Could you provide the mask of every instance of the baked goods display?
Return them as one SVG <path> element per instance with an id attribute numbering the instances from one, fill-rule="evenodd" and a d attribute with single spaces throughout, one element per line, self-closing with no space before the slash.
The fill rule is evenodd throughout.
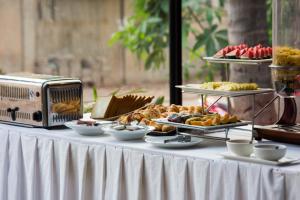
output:
<path id="1" fill-rule="evenodd" d="M 236 117 L 238 116 L 226 114 L 222 116 L 220 114 L 216 113 L 213 114 L 209 114 L 198 116 L 193 116 L 177 114 L 173 114 L 168 117 L 168 121 L 178 123 L 183 123 L 188 125 L 201 126 L 214 126 L 233 123 L 239 122 L 239 119 Z"/>
<path id="2" fill-rule="evenodd" d="M 274 50 L 274 57 L 273 64 L 280 66 L 299 66 L 300 68 L 300 50 L 295 48 L 287 47 L 276 47 Z"/>
<path id="3" fill-rule="evenodd" d="M 201 112 L 206 113 L 204 109 L 200 106 L 182 106 L 171 104 L 173 105 L 168 106 L 160 105 L 150 105 L 143 109 L 139 109 L 137 110 L 132 113 L 126 115 L 122 115 L 118 120 L 119 123 L 124 124 L 129 124 L 134 121 L 136 121 L 140 123 L 141 124 L 152 126 L 155 128 L 155 131 L 163 132 L 167 132 L 175 130 L 175 127 L 172 126 L 159 124 L 151 120 L 154 119 L 161 118 L 165 118 L 172 114 L 176 113 L 189 115 L 192 116 L 196 115 L 200 115 L 203 113 Z"/>
<path id="4" fill-rule="evenodd" d="M 99 98 L 96 102 L 93 108 L 91 115 L 92 118 L 104 119 L 116 117 L 121 115 L 124 114 L 131 112 L 144 106 L 147 104 L 151 103 L 154 97 L 152 96 L 129 95 L 122 96 L 119 97 L 119 96 L 111 95 L 113 96 L 103 97 Z"/>
<path id="5" fill-rule="evenodd" d="M 255 83 L 244 83 L 226 82 L 207 82 L 199 85 L 200 89 L 214 90 L 227 91 L 235 91 L 252 90 L 256 90 L 258 89 L 258 85 Z"/>
<path id="6" fill-rule="evenodd" d="M 253 59 L 255 60 L 272 58 L 272 48 L 270 47 L 265 47 L 260 44 L 256 45 L 257 46 L 250 47 L 246 44 L 239 44 L 241 45 L 233 46 L 227 46 L 219 51 L 212 57 L 217 58 L 237 59 Z"/>

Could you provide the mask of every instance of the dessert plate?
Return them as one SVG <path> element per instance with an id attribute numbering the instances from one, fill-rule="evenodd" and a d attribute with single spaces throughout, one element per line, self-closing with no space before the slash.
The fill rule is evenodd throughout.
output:
<path id="1" fill-rule="evenodd" d="M 234 160 L 242 161 L 247 162 L 263 164 L 269 165 L 273 165 L 277 166 L 286 165 L 294 163 L 298 161 L 300 161 L 300 158 L 291 157 L 287 156 L 277 161 L 273 161 L 260 159 L 254 156 L 254 154 L 248 157 L 240 156 L 235 155 L 229 152 L 222 152 L 224 153 L 220 153 L 220 155 L 227 159 Z"/>

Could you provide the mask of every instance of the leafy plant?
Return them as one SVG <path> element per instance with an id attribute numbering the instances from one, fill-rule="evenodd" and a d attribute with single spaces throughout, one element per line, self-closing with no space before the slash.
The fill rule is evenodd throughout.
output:
<path id="1" fill-rule="evenodd" d="M 155 105 L 160 105 L 164 103 L 165 97 L 163 96 L 159 96 L 159 98 L 158 96 L 154 102 Z"/>
<path id="2" fill-rule="evenodd" d="M 110 40 L 110 45 L 119 42 L 145 62 L 145 69 L 156 69 L 165 65 L 166 59 L 166 49 L 169 43 L 169 0 L 134 0 L 134 6 L 133 15 L 126 20 L 123 27 L 118 32 L 114 33 Z M 203 56 L 212 55 L 220 48 L 227 45 L 227 30 L 219 28 L 224 14 L 224 0 L 219 0 L 216 6 L 212 5 L 211 0 L 182 0 L 182 16 L 183 20 L 182 25 L 182 40 L 183 48 L 187 49 L 189 53 L 188 59 L 183 64 L 185 78 L 189 78 L 190 74 L 189 73 L 190 68 L 195 68 L 195 64 Z M 207 80 L 212 80 L 215 71 L 219 70 L 219 66 L 215 67 L 205 62 L 203 66 L 198 71 L 199 76 L 206 77 Z M 194 44 L 190 45 L 188 40 L 195 40 Z"/>

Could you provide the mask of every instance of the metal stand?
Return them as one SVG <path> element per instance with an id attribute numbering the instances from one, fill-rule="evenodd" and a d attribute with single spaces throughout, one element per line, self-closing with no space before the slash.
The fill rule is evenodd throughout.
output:
<path id="1" fill-rule="evenodd" d="M 212 104 L 207 107 L 206 112 L 208 112 L 212 106 L 216 104 L 219 100 L 226 96 L 227 100 L 227 110 L 229 114 L 230 112 L 230 97 L 252 96 L 252 113 L 251 130 L 250 130 L 252 134 L 251 136 L 251 140 L 252 142 L 256 135 L 256 133 L 254 128 L 255 124 L 255 120 L 259 115 L 261 113 L 268 107 L 278 98 L 277 96 L 264 106 L 261 110 L 256 113 L 255 112 L 256 106 L 255 102 L 256 96 L 256 94 L 261 94 L 273 92 L 275 90 L 265 90 L 267 91 L 257 92 L 251 92 L 244 94 L 226 94 L 226 92 L 225 91 L 223 96 L 221 91 L 217 93 L 219 94 L 214 94 L 214 96 L 219 96 Z M 231 59 L 218 59 L 211 57 L 204 57 L 203 59 L 209 62 L 214 63 L 221 63 L 225 64 L 225 72 L 226 80 L 229 81 L 229 67 L 230 63 L 249 65 L 253 65 L 270 64 L 272 61 L 272 59 L 253 60 Z M 225 138 L 214 137 L 210 136 L 204 135 L 206 133 L 202 130 L 202 134 L 195 134 L 179 132 L 178 133 L 182 134 L 186 134 L 198 137 L 209 139 L 221 140 L 225 141 L 228 140 L 228 134 L 230 129 L 239 129 L 241 128 L 233 127 L 219 129 L 219 131 L 222 130 L 225 132 Z M 214 92 L 209 91 L 206 93 L 202 91 L 197 92 L 197 90 L 188 90 L 188 88 L 180 87 L 179 85 L 179 88 L 188 92 L 200 94 L 201 98 L 201 104 L 203 109 L 204 107 L 204 95 L 213 95 Z M 280 103 L 279 101 L 278 108 L 279 110 L 280 108 Z M 203 110 L 202 114 L 204 114 L 204 108 Z"/>

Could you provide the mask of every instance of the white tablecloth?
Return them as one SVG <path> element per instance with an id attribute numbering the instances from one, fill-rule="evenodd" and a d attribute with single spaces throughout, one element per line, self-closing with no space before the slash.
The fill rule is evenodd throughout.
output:
<path id="1" fill-rule="evenodd" d="M 83 137 L 70 130 L 50 130 L 18 127 L 6 125 L 0 125 L 0 200 L 91 200 L 96 199 L 145 200 L 149 199 L 153 200 L 168 199 L 172 200 L 193 199 L 199 199 L 203 200 L 214 199 L 242 200 L 253 199 L 265 200 L 300 199 L 300 165 L 295 165 L 284 167 L 278 167 L 225 160 L 217 154 L 226 150 L 224 143 L 206 142 L 191 149 L 171 150 L 155 148 L 142 141 L 135 141 L 119 142 L 110 136 L 106 135 L 94 137 Z M 300 152 L 298 146 L 289 145 L 289 154 L 296 155 Z M 229 135 L 238 135 L 236 132 Z"/>

